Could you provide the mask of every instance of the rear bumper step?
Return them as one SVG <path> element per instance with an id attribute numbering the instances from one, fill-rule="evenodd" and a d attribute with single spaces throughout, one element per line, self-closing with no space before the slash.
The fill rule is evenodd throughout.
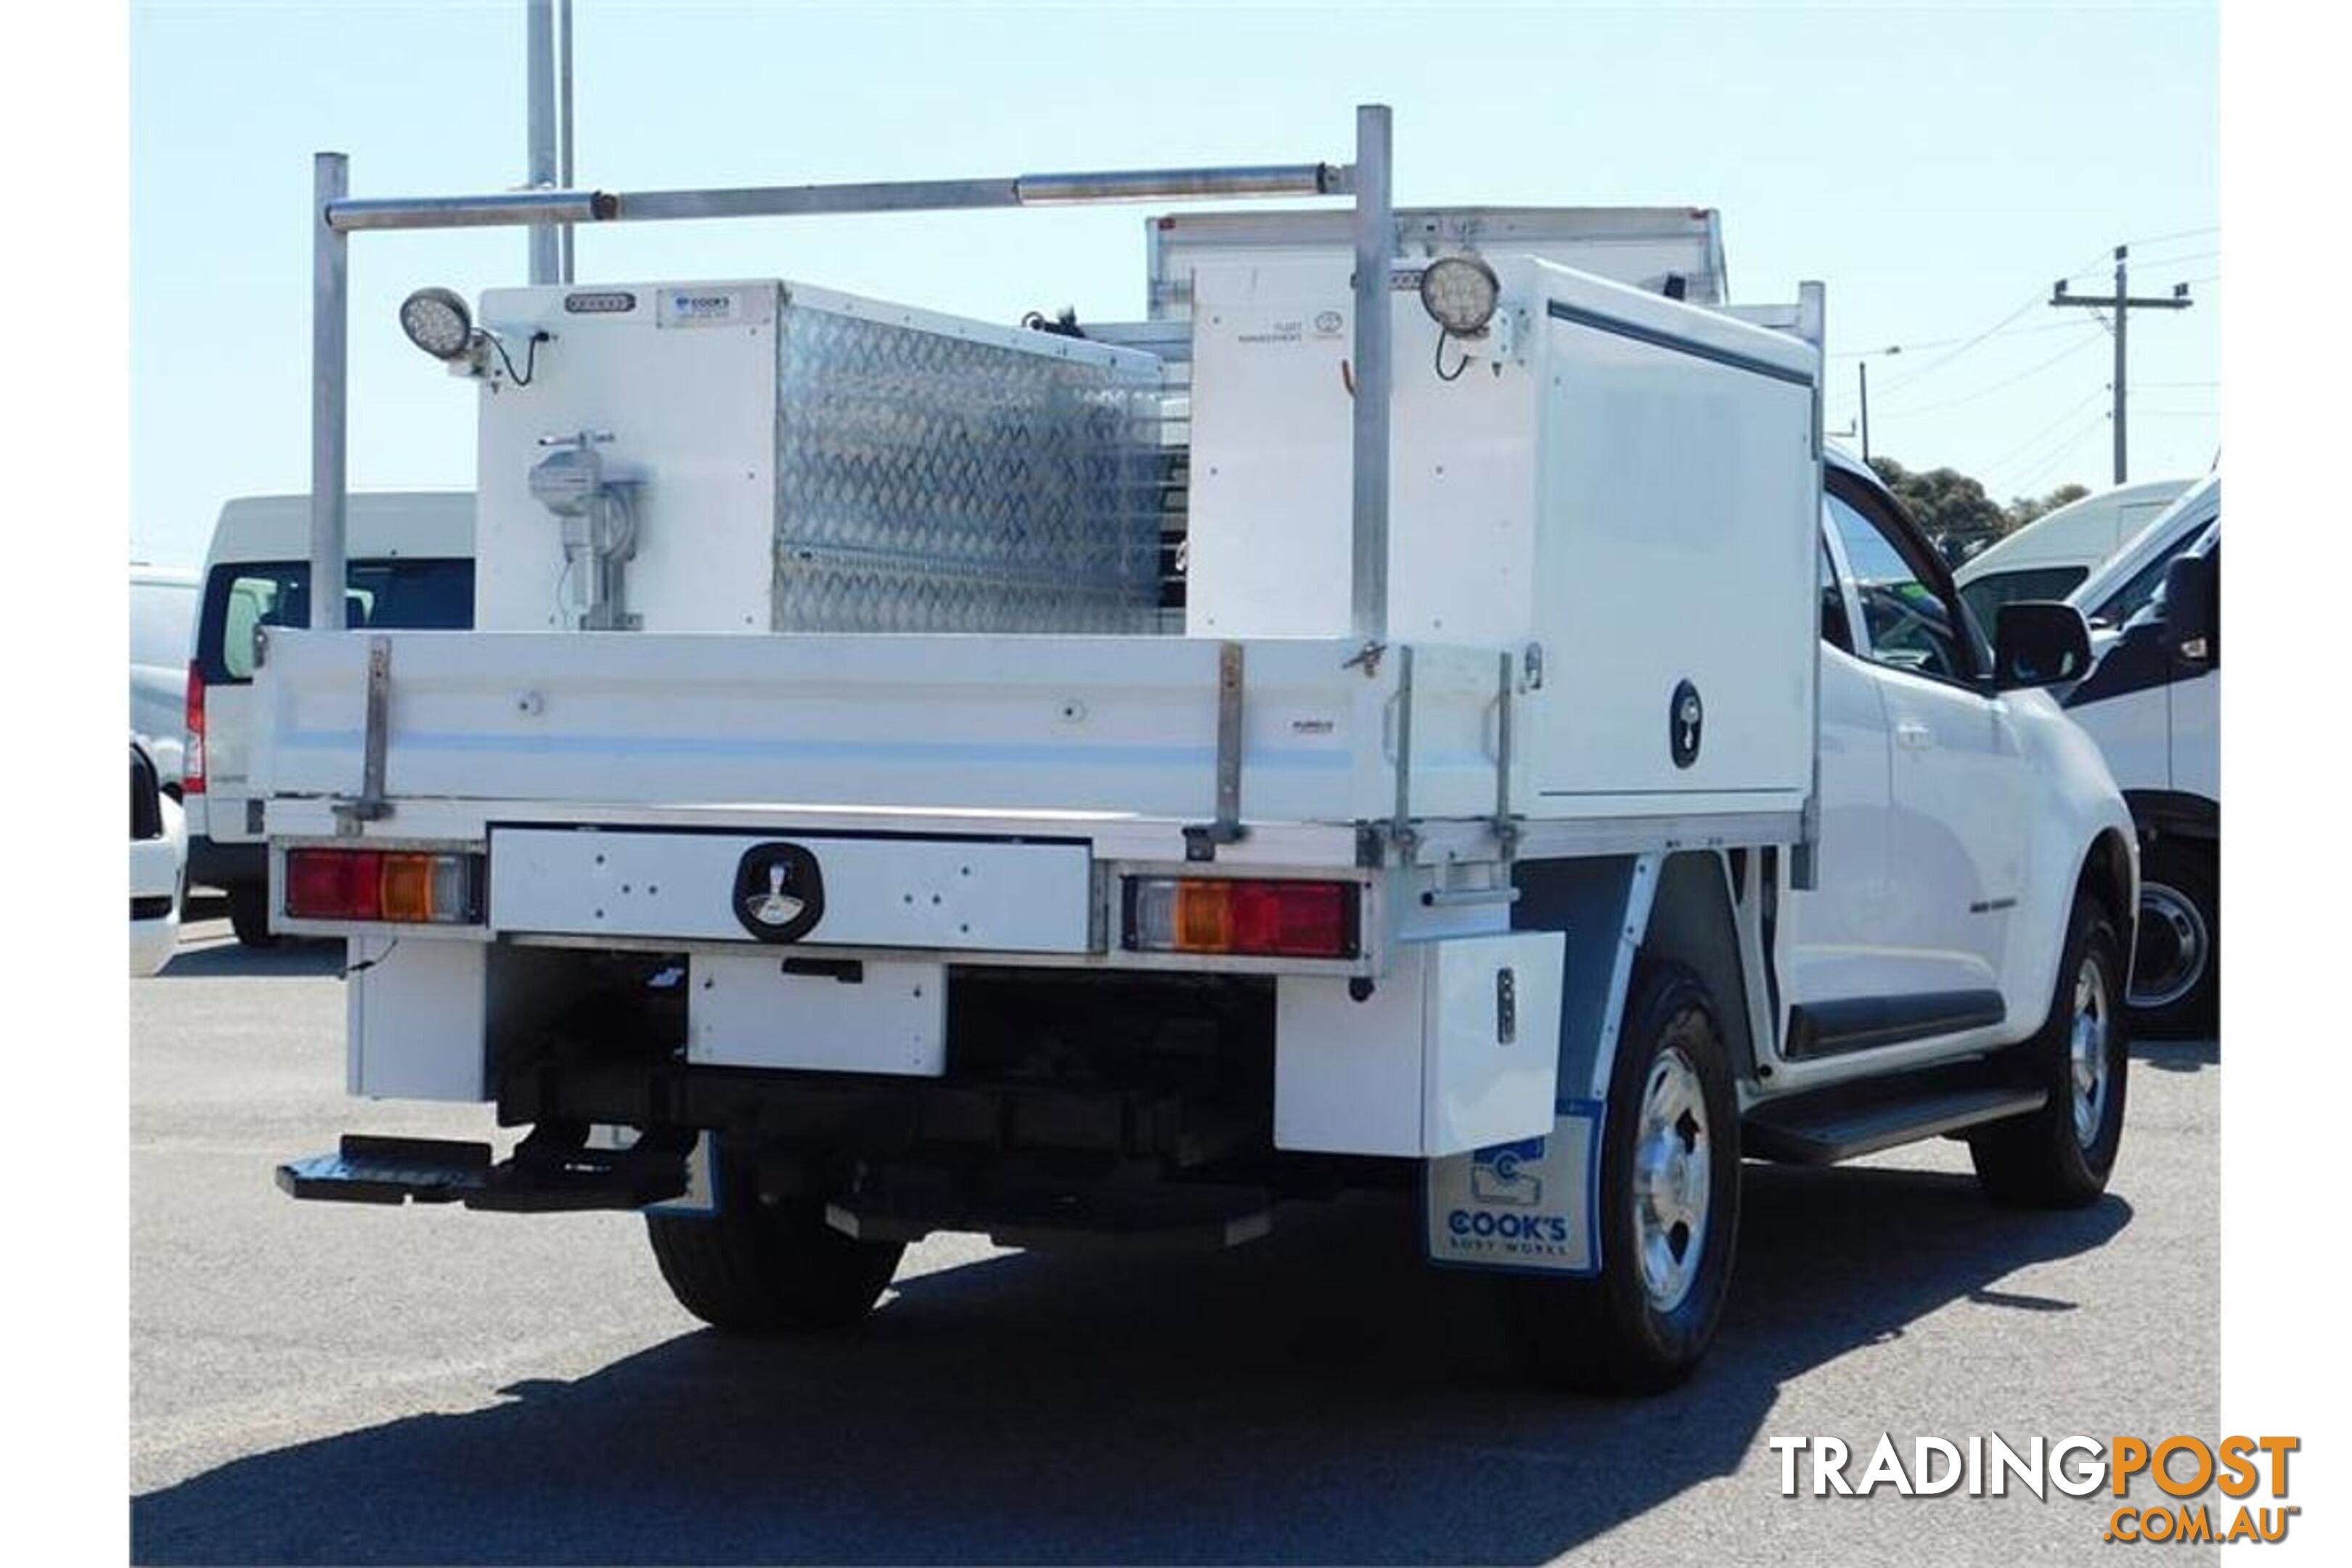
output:
<path id="1" fill-rule="evenodd" d="M 488 1143 L 352 1134 L 344 1136 L 337 1152 L 281 1164 L 275 1174 L 279 1188 L 297 1199 L 380 1204 L 457 1202 L 475 1209 L 508 1212 L 550 1212 L 635 1209 L 679 1196 L 688 1186 L 687 1150 L 640 1146 L 627 1150 L 535 1148 L 528 1138 L 507 1161 L 494 1163 Z"/>

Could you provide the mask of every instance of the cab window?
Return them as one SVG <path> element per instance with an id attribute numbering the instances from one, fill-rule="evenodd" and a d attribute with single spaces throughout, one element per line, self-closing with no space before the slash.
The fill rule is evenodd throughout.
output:
<path id="1" fill-rule="evenodd" d="M 1967 681 L 1975 667 L 1965 644 L 1966 631 L 1951 606 L 1907 558 L 1886 526 L 1833 491 L 1828 498 L 1828 509 L 1854 580 L 1868 645 L 1863 656 L 1892 668 L 1958 682 Z"/>

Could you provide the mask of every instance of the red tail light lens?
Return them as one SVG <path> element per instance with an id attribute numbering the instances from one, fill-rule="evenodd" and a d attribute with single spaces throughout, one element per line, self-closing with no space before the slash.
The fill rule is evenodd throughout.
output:
<path id="1" fill-rule="evenodd" d="M 473 855 L 298 848 L 288 851 L 285 865 L 285 913 L 298 919 L 424 923 L 468 923 L 478 919 L 479 858 Z"/>
<path id="2" fill-rule="evenodd" d="M 379 920 L 382 909 L 381 889 L 383 855 L 377 852 L 290 850 L 286 858 L 286 912 L 298 918 L 362 920 Z"/>
<path id="3" fill-rule="evenodd" d="M 1131 951 L 1338 959 L 1355 957 L 1359 951 L 1359 888 L 1353 882 L 1260 879 L 1130 879 L 1128 883 L 1126 946 Z"/>
<path id="4" fill-rule="evenodd" d="M 205 790 L 205 683 L 200 663 L 190 661 L 187 677 L 184 720 L 186 733 L 184 752 L 182 786 L 184 795 L 201 794 Z"/>

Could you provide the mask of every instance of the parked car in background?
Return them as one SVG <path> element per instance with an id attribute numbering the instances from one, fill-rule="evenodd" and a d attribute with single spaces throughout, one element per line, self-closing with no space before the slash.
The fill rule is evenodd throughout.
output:
<path id="1" fill-rule="evenodd" d="M 226 891 L 235 934 L 248 946 L 270 943 L 260 805 L 246 786 L 249 716 L 247 693 L 256 664 L 256 632 L 264 626 L 306 626 L 310 617 L 309 500 L 304 496 L 236 498 L 224 506 L 205 562 L 194 658 L 184 672 L 184 716 L 190 742 L 186 771 L 191 879 Z M 470 492 L 381 492 L 349 497 L 346 617 L 348 626 L 405 629 L 465 628 L 473 625 L 475 500 Z"/>
<path id="2" fill-rule="evenodd" d="M 131 742 L 130 847 L 130 968 L 133 976 L 154 974 L 170 960 L 177 942 L 186 843 L 182 805 L 163 792 L 156 763 L 135 736 Z"/>
<path id="3" fill-rule="evenodd" d="M 2125 485 L 2085 497 L 2045 514 L 1954 568 L 1961 596 L 1984 627 L 1994 626 L 2000 605 L 2022 601 L 2054 601 L 2064 598 L 2191 486 L 2191 479 L 2168 479 Z"/>
<path id="4" fill-rule="evenodd" d="M 2219 711 L 2220 633 L 2218 609 L 2220 476 L 2199 482 L 2070 597 L 2092 626 L 2096 665 L 2064 698 L 2068 714 L 2097 742 L 2131 809 L 2140 839 L 2142 876 L 2138 942 L 2127 999 L 2137 1026 L 2148 1033 L 2204 1033 L 2218 1022 L 2220 904 Z"/>
<path id="5" fill-rule="evenodd" d="M 131 733 L 145 746 L 165 790 L 177 793 L 182 773 L 186 669 L 193 647 L 200 578 L 194 570 L 133 563 L 130 571 L 130 622 Z"/>

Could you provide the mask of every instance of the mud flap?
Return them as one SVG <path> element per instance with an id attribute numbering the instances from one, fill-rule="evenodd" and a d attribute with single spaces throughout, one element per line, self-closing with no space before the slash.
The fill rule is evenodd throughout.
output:
<path id="1" fill-rule="evenodd" d="M 1427 1162 L 1423 1175 L 1425 1258 L 1433 1265 L 1498 1271 L 1591 1276 L 1601 1266 L 1597 1206 L 1602 1106 L 1596 1100 L 1569 1100 L 1559 1103 L 1553 1131 L 1547 1136 L 1500 1144 Z"/>

